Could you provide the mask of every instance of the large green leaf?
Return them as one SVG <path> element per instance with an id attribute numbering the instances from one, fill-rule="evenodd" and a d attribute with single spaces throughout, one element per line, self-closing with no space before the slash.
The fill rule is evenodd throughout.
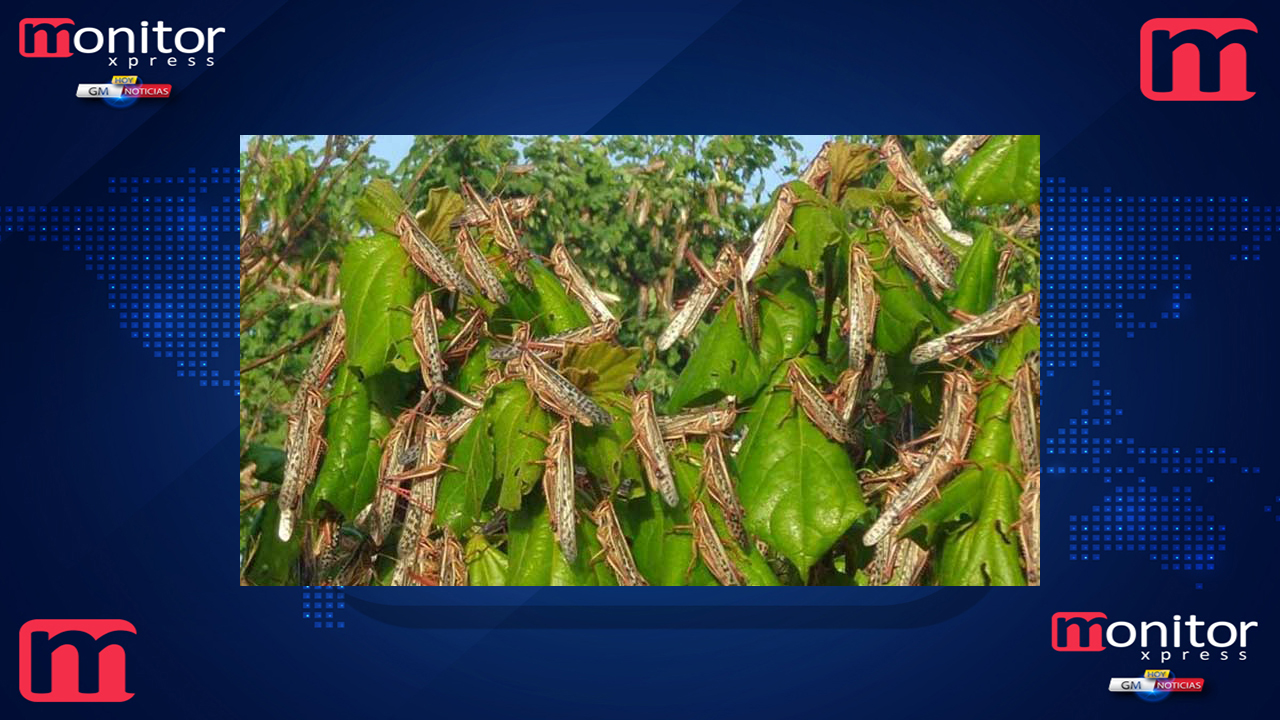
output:
<path id="1" fill-rule="evenodd" d="M 574 585 L 617 585 L 616 580 L 604 562 L 593 563 L 592 558 L 601 550 L 592 525 L 579 521 L 577 531 L 578 552 L 574 563 L 568 563 L 554 538 L 545 505 L 542 501 L 530 501 L 519 510 L 510 514 L 508 522 L 509 562 L 507 581 L 509 585 L 555 586 Z"/>
<path id="2" fill-rule="evenodd" d="M 762 296 L 759 301 L 760 313 L 759 369 L 761 378 L 768 378 L 783 361 L 798 356 L 815 336 L 817 325 L 817 312 L 816 301 L 805 275 L 799 271 L 783 270 L 772 273 L 758 284 Z M 754 391 L 738 395 L 744 401 L 754 395 Z"/>
<path id="3" fill-rule="evenodd" d="M 677 379 L 667 406 L 667 412 L 675 412 L 700 400 L 714 400 L 725 395 L 735 395 L 741 400 L 755 395 L 763 381 L 756 356 L 744 338 L 732 301 L 723 306 L 703 336 Z"/>
<path id="4" fill-rule="evenodd" d="M 605 482 L 611 491 L 617 489 L 623 481 L 630 480 L 633 488 L 643 487 L 644 477 L 638 454 L 631 442 L 633 434 L 629 413 L 630 401 L 623 393 L 614 392 L 595 396 L 613 414 L 614 420 L 610 425 L 587 427 L 575 423 L 573 430 L 575 458 L 591 476 Z"/>
<path id="5" fill-rule="evenodd" d="M 349 243 L 343 259 L 340 276 L 343 310 L 347 324 L 346 355 L 348 364 L 363 377 L 369 377 L 383 371 L 394 358 L 395 367 L 401 371 L 414 369 L 419 361 L 412 345 L 410 309 L 424 285 L 422 275 L 412 264 L 394 236 L 378 232 L 374 236 Z"/>
<path id="6" fill-rule="evenodd" d="M 449 467 L 442 475 L 437 497 L 437 522 L 450 528 L 456 535 L 464 536 L 478 517 L 494 476 L 494 440 L 488 412 L 484 410 L 473 420 L 464 435 L 452 448 L 448 460 Z"/>
<path id="7" fill-rule="evenodd" d="M 311 495 L 312 507 L 321 500 L 329 503 L 349 520 L 371 501 L 377 485 L 381 448 L 380 441 L 390 429 L 390 422 L 373 408 L 368 388 L 344 362 L 337 372 L 328 409 L 325 458 Z"/>
<path id="8" fill-rule="evenodd" d="M 995 297 L 998 255 L 990 228 L 984 227 L 961 261 L 955 276 L 955 288 L 946 296 L 952 307 L 973 314 L 981 314 L 990 309 Z"/>
<path id="9" fill-rule="evenodd" d="M 552 425 L 551 419 L 521 381 L 508 381 L 495 386 L 482 413 L 488 415 L 494 441 L 496 478 L 500 483 L 499 506 L 508 510 L 515 510 L 521 507 L 522 497 L 532 489 L 541 478 L 543 467 L 539 463 L 545 458 L 546 438 Z"/>
<path id="10" fill-rule="evenodd" d="M 828 155 L 831 170 L 827 179 L 826 196 L 833 201 L 838 200 L 844 187 L 860 177 L 879 162 L 879 156 L 876 148 L 868 145 L 838 141 L 831 144 Z"/>
<path id="11" fill-rule="evenodd" d="M 973 524 L 944 542 L 940 553 L 936 580 L 939 585 L 997 585 L 1002 586 L 1025 585 L 1025 579 L 1019 559 L 1019 547 L 1013 525 L 1019 518 L 1018 496 L 1021 488 L 1008 470 L 999 467 L 981 470 L 982 480 L 981 494 Z"/>
<path id="12" fill-rule="evenodd" d="M 998 135 L 988 140 L 956 174 L 955 179 L 959 199 L 966 203 L 978 205 L 997 205 L 1016 202 L 1028 205 L 1039 201 L 1040 172 L 1040 135 Z"/>
<path id="13" fill-rule="evenodd" d="M 776 385 L 761 395 L 740 423 L 747 433 L 735 461 L 741 500 L 745 509 L 747 529 L 791 560 L 804 574 L 866 510 L 853 466 L 845 449 L 824 436 L 794 403 L 790 392 Z M 773 381 L 780 384 L 783 373 L 781 369 Z"/>
<path id="14" fill-rule="evenodd" d="M 481 535 L 475 535 L 468 540 L 465 551 L 468 567 L 468 580 L 470 586 L 505 586 L 509 565 L 507 556 L 491 544 Z"/>
<path id="15" fill-rule="evenodd" d="M 794 231 L 784 240 L 774 260 L 777 265 L 803 270 L 812 269 L 819 263 L 825 248 L 841 238 L 848 219 L 841 208 L 820 195 L 804 183 L 796 181 L 789 184 L 798 199 L 790 221 Z"/>

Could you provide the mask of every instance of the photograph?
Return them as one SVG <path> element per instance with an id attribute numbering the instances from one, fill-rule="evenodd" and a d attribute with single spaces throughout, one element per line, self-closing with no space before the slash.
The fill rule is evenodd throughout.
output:
<path id="1" fill-rule="evenodd" d="M 1031 586 L 1040 585 L 1040 135 L 728 135 L 464 136 L 241 135 L 240 504 L 241 585 L 546 586 L 558 585 Z"/>

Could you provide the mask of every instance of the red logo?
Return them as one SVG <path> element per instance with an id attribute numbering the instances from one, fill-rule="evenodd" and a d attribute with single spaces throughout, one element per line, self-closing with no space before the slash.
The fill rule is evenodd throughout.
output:
<path id="1" fill-rule="evenodd" d="M 1085 612 L 1069 613 L 1063 612 L 1052 615 L 1052 646 L 1054 650 L 1066 652 L 1087 651 L 1101 651 L 1106 649 L 1103 643 L 1103 625 L 1092 621 L 1108 619 L 1106 615 L 1100 612 Z"/>
<path id="2" fill-rule="evenodd" d="M 20 21 L 20 37 L 19 52 L 24 57 L 71 57 L 71 33 L 69 29 L 58 29 L 64 25 L 74 26 L 74 22 L 68 18 L 25 18 Z"/>
<path id="3" fill-rule="evenodd" d="M 1255 83 L 1249 68 L 1245 45 L 1257 37 L 1257 28 L 1251 21 L 1240 18 L 1156 18 L 1145 23 L 1140 32 L 1140 87 L 1146 98 L 1158 101 L 1243 101 L 1253 96 Z"/>
<path id="4" fill-rule="evenodd" d="M 125 620 L 32 620 L 21 626 L 19 638 L 19 675 L 21 695 L 32 702 L 122 702 L 134 696 L 126 673 L 126 647 L 136 640 L 136 628 Z"/>

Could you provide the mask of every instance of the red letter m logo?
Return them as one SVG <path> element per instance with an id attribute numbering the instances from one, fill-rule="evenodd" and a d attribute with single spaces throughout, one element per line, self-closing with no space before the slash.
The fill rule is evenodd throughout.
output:
<path id="1" fill-rule="evenodd" d="M 1086 651 L 1101 651 L 1105 649 L 1102 624 L 1094 621 L 1108 619 L 1104 613 L 1096 612 L 1070 613 L 1055 613 L 1052 617 L 1052 646 L 1054 650 L 1067 652 Z"/>
<path id="2" fill-rule="evenodd" d="M 70 29 L 57 29 L 64 25 L 74 26 L 74 22 L 68 18 L 28 18 L 20 20 L 20 39 L 19 52 L 24 57 L 68 57 L 72 56 Z"/>
<path id="3" fill-rule="evenodd" d="M 121 620 L 31 620 L 20 628 L 19 649 L 20 693 L 28 700 L 35 702 L 122 702 L 134 696 L 126 672 L 126 647 L 136 641 L 136 630 L 131 623 Z"/>
<path id="4" fill-rule="evenodd" d="M 1144 23 L 1140 35 L 1140 88 L 1147 98 L 1159 101 L 1240 101 L 1253 97 L 1255 84 L 1247 57 L 1246 45 L 1258 37 L 1255 24 L 1242 18 L 1157 18 Z"/>

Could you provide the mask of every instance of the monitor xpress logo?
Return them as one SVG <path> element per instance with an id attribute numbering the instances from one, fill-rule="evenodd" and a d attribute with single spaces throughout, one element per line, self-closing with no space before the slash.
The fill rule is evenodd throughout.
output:
<path id="1" fill-rule="evenodd" d="M 1144 23 L 1140 33 L 1140 87 L 1146 98 L 1158 101 L 1241 101 L 1252 97 L 1256 86 L 1248 59 L 1246 46 L 1257 37 L 1257 28 L 1251 21 L 1240 18 L 1157 18 Z"/>
<path id="2" fill-rule="evenodd" d="M 122 702 L 133 697 L 132 685 L 126 672 L 126 650 L 136 640 L 136 628 L 125 620 L 32 620 L 21 626 L 19 640 L 20 691 L 23 697 L 32 702 Z"/>
<path id="3" fill-rule="evenodd" d="M 1167 661 L 1172 659 L 1227 660 L 1232 656 L 1226 648 L 1239 647 L 1237 659 L 1247 660 L 1248 631 L 1259 626 L 1258 622 L 1220 622 L 1208 623 L 1198 620 L 1194 614 L 1183 620 L 1181 615 L 1173 615 L 1171 624 L 1161 621 L 1134 623 L 1119 621 L 1103 625 L 1108 616 L 1100 612 L 1060 612 L 1052 615 L 1052 649 L 1061 652 L 1098 652 L 1110 648 L 1140 647 L 1141 659 Z M 1176 650 L 1184 647 L 1184 640 L 1191 649 Z M 1158 659 L 1151 656 L 1158 652 Z"/>
<path id="4" fill-rule="evenodd" d="M 190 67 L 197 66 L 197 55 L 203 54 L 206 67 L 214 65 L 215 38 L 225 32 L 225 28 L 177 28 L 166 26 L 165 21 L 143 21 L 135 28 L 111 28 L 79 27 L 71 18 L 24 18 L 19 23 L 19 55 L 30 58 L 67 58 L 77 54 L 92 55 L 106 52 L 107 66 L 128 68 L 145 67 L 177 67 L 181 64 Z M 179 55 L 187 56 L 184 63 Z"/>

